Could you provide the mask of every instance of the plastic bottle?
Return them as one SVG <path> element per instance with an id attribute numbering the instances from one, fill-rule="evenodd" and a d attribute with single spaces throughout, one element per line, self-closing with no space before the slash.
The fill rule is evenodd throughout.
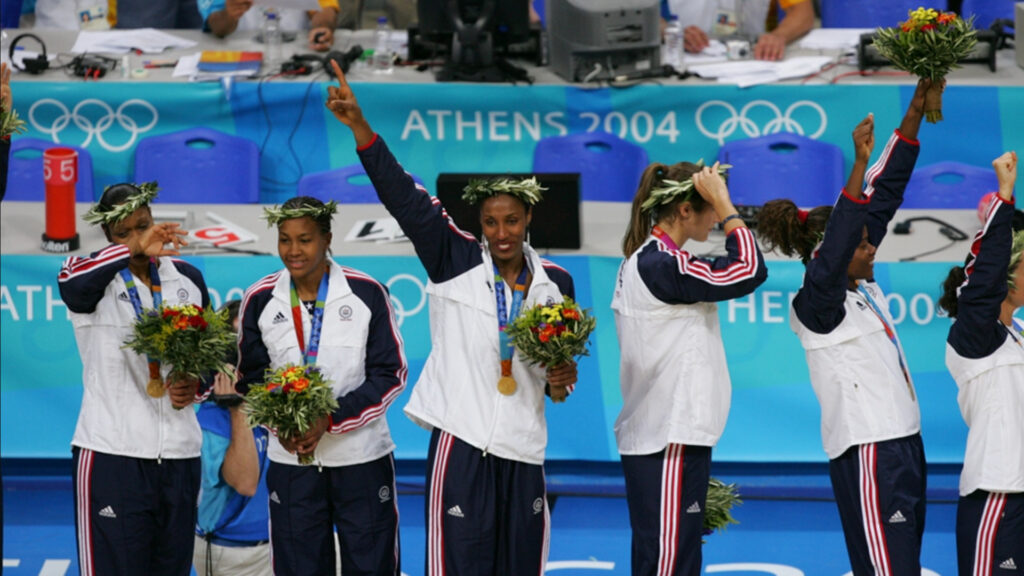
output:
<path id="1" fill-rule="evenodd" d="M 390 33 L 390 29 L 388 25 L 387 18 L 382 16 L 377 19 L 377 28 L 375 34 L 375 44 L 372 62 L 372 68 L 374 73 L 381 74 L 390 74 L 393 70 L 393 62 L 388 43 Z"/>
<path id="2" fill-rule="evenodd" d="M 683 65 L 683 52 L 684 46 L 683 29 L 681 24 L 676 16 L 672 16 L 666 27 L 664 34 L 663 61 L 663 65 L 667 65 L 678 71 L 682 71 Z"/>
<path id="3" fill-rule="evenodd" d="M 264 10 L 264 15 L 262 27 L 262 39 L 264 46 L 264 62 L 271 66 L 279 65 L 283 58 L 282 49 L 282 38 L 280 24 L 280 16 L 276 9 L 272 8 L 268 8 Z"/>

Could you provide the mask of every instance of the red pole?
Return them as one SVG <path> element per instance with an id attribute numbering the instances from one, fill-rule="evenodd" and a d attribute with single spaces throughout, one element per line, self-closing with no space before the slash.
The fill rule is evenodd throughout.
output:
<path id="1" fill-rule="evenodd" d="M 76 232 L 75 191 L 78 176 L 77 153 L 74 149 L 63 147 L 55 147 L 43 151 L 43 174 L 45 185 L 45 232 L 42 237 L 42 250 L 52 252 L 68 252 L 79 248 L 79 237 Z"/>

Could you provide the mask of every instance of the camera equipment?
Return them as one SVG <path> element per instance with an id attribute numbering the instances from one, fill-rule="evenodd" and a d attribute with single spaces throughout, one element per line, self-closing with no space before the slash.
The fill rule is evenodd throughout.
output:
<path id="1" fill-rule="evenodd" d="M 9 48 L 9 58 L 12 65 L 19 70 L 32 74 L 40 74 L 49 69 L 49 62 L 45 44 L 42 39 L 35 35 L 30 33 L 24 33 L 15 37 L 12 41 Z M 18 66 L 15 62 L 14 56 L 16 48 L 20 41 L 25 38 L 34 39 L 41 47 L 42 53 L 34 58 L 26 58 L 22 59 L 22 66 Z"/>
<path id="2" fill-rule="evenodd" d="M 69 65 L 73 75 L 89 79 L 96 79 L 104 77 L 107 73 L 115 68 L 117 64 L 117 60 L 109 57 L 93 54 L 84 54 L 74 57 Z"/>
<path id="3" fill-rule="evenodd" d="M 312 73 L 316 64 L 320 65 L 329 77 L 334 77 L 334 72 L 330 62 L 337 62 L 343 73 L 347 73 L 352 63 L 362 55 L 364 49 L 359 45 L 355 45 L 344 53 L 332 51 L 323 56 L 309 54 L 305 55 L 294 54 L 290 59 L 281 64 L 281 72 L 299 75 L 308 75 Z"/>
<path id="4" fill-rule="evenodd" d="M 660 16 L 658 0 L 547 0 L 547 23 L 550 40 L 550 66 L 555 73 L 570 82 L 593 81 L 613 81 L 665 75 L 661 63 Z"/>

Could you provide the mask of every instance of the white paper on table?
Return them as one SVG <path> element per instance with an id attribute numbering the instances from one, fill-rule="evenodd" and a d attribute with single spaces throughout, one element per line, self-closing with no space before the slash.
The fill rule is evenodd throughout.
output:
<path id="1" fill-rule="evenodd" d="M 814 28 L 798 42 L 800 48 L 813 50 L 824 49 L 838 49 L 845 50 L 853 48 L 859 45 L 861 34 L 873 32 L 873 28 Z"/>
<path id="2" fill-rule="evenodd" d="M 201 56 L 201 52 L 197 52 L 193 54 L 179 57 L 178 61 L 172 73 L 172 77 L 192 77 L 198 73 L 198 66 Z"/>
<path id="3" fill-rule="evenodd" d="M 276 8 L 280 9 L 291 8 L 304 10 L 319 11 L 321 8 L 317 0 L 254 0 L 253 4 L 255 5 Z"/>
<path id="4" fill-rule="evenodd" d="M 774 62 L 751 60 L 742 60 L 738 61 L 732 61 L 699 65 L 695 66 L 688 66 L 687 70 L 692 73 L 705 78 L 719 78 L 733 76 L 740 76 L 765 73 L 773 71 L 775 66 Z"/>
<path id="5" fill-rule="evenodd" d="M 133 50 L 137 50 L 149 54 L 158 53 L 167 49 L 184 48 L 190 48 L 196 46 L 197 42 L 179 37 L 151 28 L 141 29 L 93 31 L 86 30 L 80 31 L 71 50 L 72 53 L 127 53 Z"/>

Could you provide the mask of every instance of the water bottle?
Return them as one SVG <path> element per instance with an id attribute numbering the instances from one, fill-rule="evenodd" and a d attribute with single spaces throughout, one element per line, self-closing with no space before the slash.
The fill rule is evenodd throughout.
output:
<path id="1" fill-rule="evenodd" d="M 282 37 L 280 25 L 280 16 L 276 9 L 272 8 L 268 8 L 264 10 L 264 16 L 262 26 L 262 40 L 264 44 L 264 61 L 270 66 L 275 66 L 281 63 L 283 57 L 282 50 Z"/>
<path id="2" fill-rule="evenodd" d="M 678 72 L 683 70 L 683 54 L 684 48 L 683 27 L 676 16 L 672 16 L 666 27 L 664 34 L 663 61 L 663 65 L 668 65 Z"/>
<path id="3" fill-rule="evenodd" d="M 377 28 L 375 34 L 375 46 L 372 61 L 372 66 L 374 73 L 383 74 L 390 74 L 393 69 L 393 63 L 388 44 L 390 30 L 388 25 L 387 18 L 382 16 L 377 19 Z"/>

